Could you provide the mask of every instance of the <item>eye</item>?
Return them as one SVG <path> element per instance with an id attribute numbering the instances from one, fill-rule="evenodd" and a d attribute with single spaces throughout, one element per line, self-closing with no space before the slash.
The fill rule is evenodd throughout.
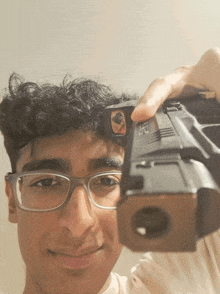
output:
<path id="1" fill-rule="evenodd" d="M 105 188 L 111 188 L 117 185 L 117 186 L 120 185 L 120 181 L 121 175 L 117 175 L 113 174 L 115 175 L 103 175 L 93 178 L 90 183 L 93 187 L 94 186 Z"/>
<path id="2" fill-rule="evenodd" d="M 109 176 L 104 176 L 100 178 L 100 184 L 106 186 L 111 186 L 116 185 L 120 183 L 116 178 Z"/>
<path id="3" fill-rule="evenodd" d="M 37 187 L 49 187 L 56 186 L 60 185 L 59 181 L 55 180 L 57 179 L 51 178 L 44 178 L 46 179 L 42 179 L 35 182 L 30 186 L 35 187 L 33 186 Z"/>

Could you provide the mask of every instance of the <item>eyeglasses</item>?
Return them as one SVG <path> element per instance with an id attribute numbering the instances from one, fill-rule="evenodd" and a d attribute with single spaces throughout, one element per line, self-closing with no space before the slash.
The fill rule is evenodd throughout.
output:
<path id="1" fill-rule="evenodd" d="M 87 191 L 89 200 L 96 206 L 103 209 L 116 209 L 116 205 L 120 198 L 120 192 L 121 172 L 107 172 L 96 174 L 92 176 L 83 178 L 74 178 L 61 174 L 44 171 L 43 172 L 37 171 L 32 172 L 27 172 L 11 174 L 7 174 L 5 177 L 6 181 L 10 181 L 15 198 L 19 207 L 25 210 L 39 212 L 51 211 L 59 209 L 67 204 L 71 197 L 74 190 L 77 186 L 83 186 Z"/>

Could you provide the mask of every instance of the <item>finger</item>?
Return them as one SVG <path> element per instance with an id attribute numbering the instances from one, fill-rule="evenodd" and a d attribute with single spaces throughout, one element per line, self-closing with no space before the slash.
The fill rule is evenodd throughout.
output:
<path id="1" fill-rule="evenodd" d="M 192 73 L 191 74 L 192 76 L 203 88 L 216 93 L 216 97 L 220 102 L 220 84 L 219 80 L 220 74 L 220 49 L 216 47 L 216 48 L 209 49 L 209 50 L 205 52 L 196 65 L 193 69 Z"/>
<path id="2" fill-rule="evenodd" d="M 140 99 L 135 109 L 132 114 L 131 118 L 135 121 L 143 121 L 148 119 L 154 115 L 160 106 L 166 99 L 171 98 L 178 97 L 183 90 L 185 86 L 185 78 L 190 71 L 191 71 L 191 67 L 181 67 L 171 74 L 160 78 L 154 81 L 148 88 L 144 95 Z"/>
<path id="3" fill-rule="evenodd" d="M 171 93 L 171 88 L 169 84 L 168 85 L 164 79 L 165 78 L 159 78 L 152 83 L 144 94 L 140 99 L 136 107 L 131 116 L 131 118 L 135 121 L 143 121 L 148 119 L 154 115 L 159 107 L 163 102 Z"/>

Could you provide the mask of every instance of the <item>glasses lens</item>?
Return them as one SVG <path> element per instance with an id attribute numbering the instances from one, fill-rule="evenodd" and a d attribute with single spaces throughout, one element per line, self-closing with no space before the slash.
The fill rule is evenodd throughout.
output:
<path id="1" fill-rule="evenodd" d="M 58 207 L 66 200 L 70 187 L 70 183 L 69 179 L 63 176 L 45 173 L 40 173 L 38 174 L 34 174 L 24 175 L 18 178 L 16 184 L 16 190 L 18 199 L 20 203 L 24 208 L 33 209 L 40 209 L 38 210 L 47 209 L 52 209 Z"/>
<path id="2" fill-rule="evenodd" d="M 89 188 L 91 197 L 92 197 L 94 202 L 100 206 L 112 208 L 117 206 L 117 202 L 119 201 L 120 197 L 120 191 L 121 173 L 114 173 L 110 174 L 104 174 L 95 176 L 89 180 Z"/>

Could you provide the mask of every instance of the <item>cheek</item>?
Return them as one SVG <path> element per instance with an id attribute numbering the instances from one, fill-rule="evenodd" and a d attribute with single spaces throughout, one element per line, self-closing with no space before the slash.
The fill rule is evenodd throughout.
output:
<path id="1" fill-rule="evenodd" d="M 120 255 L 122 251 L 123 245 L 120 244 L 118 236 L 117 217 L 116 211 L 104 211 L 103 209 L 102 215 L 99 219 L 100 228 L 102 232 L 104 239 L 105 256 L 106 262 L 108 265 L 109 270 L 111 271 L 120 256 Z"/>
<path id="2" fill-rule="evenodd" d="M 103 209 L 102 216 L 99 217 L 99 223 L 104 236 L 111 244 L 117 250 L 118 247 L 119 249 L 119 251 L 122 246 L 119 241 L 118 232 L 117 219 L 117 215 L 116 211 L 104 211 Z"/>
<path id="3" fill-rule="evenodd" d="M 19 218 L 18 225 L 18 237 L 21 253 L 24 259 L 26 259 L 31 256 L 32 256 L 32 258 L 39 253 L 41 249 L 41 245 L 45 237 L 48 233 L 50 230 L 51 223 L 43 214 L 30 212 L 20 211 L 18 214 Z"/>

